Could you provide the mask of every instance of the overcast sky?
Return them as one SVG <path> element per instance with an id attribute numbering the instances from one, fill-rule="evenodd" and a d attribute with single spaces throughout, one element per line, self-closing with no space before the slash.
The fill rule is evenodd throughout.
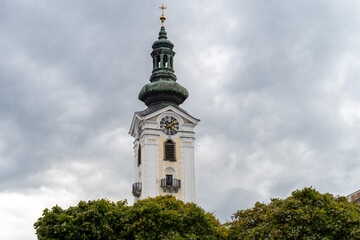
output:
<path id="1" fill-rule="evenodd" d="M 322 192 L 329 192 L 336 195 L 346 195 L 360 189 L 360 2 L 356 0 L 197 0 L 182 1 L 167 0 L 166 27 L 169 39 L 175 44 L 175 70 L 179 82 L 189 90 L 190 96 L 181 107 L 202 120 L 196 129 L 196 191 L 198 204 L 222 220 L 228 219 L 236 210 L 249 208 L 257 201 L 268 202 L 271 197 L 288 197 L 293 190 L 311 186 Z M 76 204 L 81 200 L 107 198 L 115 201 L 127 198 L 132 205 L 131 185 L 133 178 L 132 138 L 128 133 L 133 113 L 147 107 L 136 98 L 142 86 L 148 82 L 152 70 L 151 45 L 158 38 L 162 0 L 100 0 L 1 0 L 0 6 L 0 230 L 2 239 L 11 240 L 36 239 L 32 224 L 40 217 L 44 208 L 49 208 L 57 204 L 65 208 Z"/>

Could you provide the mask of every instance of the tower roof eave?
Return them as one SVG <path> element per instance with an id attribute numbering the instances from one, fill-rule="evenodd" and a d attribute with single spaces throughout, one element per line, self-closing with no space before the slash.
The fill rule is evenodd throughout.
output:
<path id="1" fill-rule="evenodd" d="M 196 124 L 201 121 L 199 120 L 201 119 L 196 118 L 191 115 L 185 110 L 178 106 L 170 106 L 158 105 L 154 105 L 156 106 L 152 106 L 144 110 L 135 112 L 135 116 L 136 115 L 140 118 L 142 118 L 147 119 L 157 115 L 164 111 L 171 110 L 185 117 L 191 121 L 192 122 Z"/>

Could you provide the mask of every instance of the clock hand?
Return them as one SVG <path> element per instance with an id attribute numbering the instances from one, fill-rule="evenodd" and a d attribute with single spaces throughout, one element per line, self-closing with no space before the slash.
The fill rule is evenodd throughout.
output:
<path id="1" fill-rule="evenodd" d="M 176 120 L 169 125 L 170 126 L 177 122 L 177 120 Z"/>
<path id="2" fill-rule="evenodd" d="M 171 124 L 166 123 L 169 128 L 170 126 L 173 130 L 175 128 L 172 126 L 171 125 Z"/>

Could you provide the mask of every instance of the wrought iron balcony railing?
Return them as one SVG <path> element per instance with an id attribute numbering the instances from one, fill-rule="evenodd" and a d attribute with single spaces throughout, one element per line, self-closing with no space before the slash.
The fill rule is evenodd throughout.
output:
<path id="1" fill-rule="evenodd" d="M 142 183 L 140 182 L 136 182 L 138 183 L 134 183 L 132 186 L 132 192 L 135 197 L 140 197 L 142 189 Z"/>
<path id="2" fill-rule="evenodd" d="M 164 191 L 166 190 L 168 190 L 172 191 L 173 190 L 177 192 L 181 187 L 181 180 L 177 179 L 169 179 L 163 178 L 165 179 L 161 179 L 161 187 Z"/>

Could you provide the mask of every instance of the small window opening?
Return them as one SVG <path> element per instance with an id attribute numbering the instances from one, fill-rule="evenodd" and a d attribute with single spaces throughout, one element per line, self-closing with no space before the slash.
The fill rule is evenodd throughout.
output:
<path id="1" fill-rule="evenodd" d="M 139 145 L 138 150 L 138 158 L 137 161 L 138 159 L 137 165 L 138 163 L 138 168 L 141 164 L 141 145 Z"/>
<path id="2" fill-rule="evenodd" d="M 170 67 L 173 68 L 173 57 L 170 57 Z"/>
<path id="3" fill-rule="evenodd" d="M 161 60 L 160 62 L 160 57 L 158 54 L 156 62 L 158 63 L 156 64 L 158 68 L 159 66 L 160 68 Z"/>
<path id="4" fill-rule="evenodd" d="M 168 67 L 168 56 L 166 55 L 164 55 L 163 61 L 163 65 L 164 67 Z"/>
<path id="5" fill-rule="evenodd" d="M 165 147 L 164 156 L 165 156 L 164 159 L 169 161 L 173 161 L 177 160 L 175 158 L 175 143 L 171 140 L 170 139 L 166 141 L 165 144 L 164 149 Z"/>

